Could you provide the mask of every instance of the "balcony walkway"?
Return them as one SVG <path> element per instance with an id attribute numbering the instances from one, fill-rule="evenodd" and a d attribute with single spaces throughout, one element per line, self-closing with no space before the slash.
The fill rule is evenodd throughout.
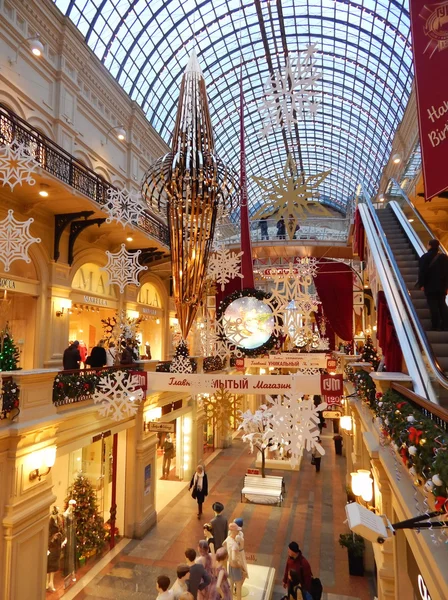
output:
<path id="1" fill-rule="evenodd" d="M 94 577 L 90 574 L 91 581 L 76 596 L 69 591 L 65 598 L 80 600 L 109 599 L 125 599 L 144 600 L 156 598 L 155 583 L 157 575 L 166 574 L 174 581 L 176 565 L 184 561 L 184 549 L 197 546 L 198 539 L 202 539 L 202 523 L 213 518 L 211 507 L 216 500 L 223 502 L 229 522 L 237 517 L 243 517 L 246 549 L 250 575 L 250 564 L 274 567 L 277 571 L 273 599 L 278 600 L 284 595 L 281 583 L 289 541 L 296 540 L 310 563 L 314 574 L 320 577 L 324 586 L 323 600 L 372 600 L 373 596 L 368 577 L 349 577 L 347 551 L 338 545 L 338 534 L 346 531 L 344 506 L 345 502 L 345 458 L 335 455 L 331 434 L 323 435 L 323 441 L 327 454 L 322 460 L 321 472 L 317 475 L 305 452 L 300 472 L 284 471 L 286 495 L 283 507 L 257 505 L 239 502 L 244 472 L 254 463 L 254 456 L 249 455 L 246 444 L 237 439 L 231 448 L 222 451 L 207 467 L 210 493 L 204 507 L 204 517 L 200 522 L 196 515 L 196 503 L 185 489 L 160 512 L 157 526 L 149 532 L 143 540 L 133 540 Z"/>

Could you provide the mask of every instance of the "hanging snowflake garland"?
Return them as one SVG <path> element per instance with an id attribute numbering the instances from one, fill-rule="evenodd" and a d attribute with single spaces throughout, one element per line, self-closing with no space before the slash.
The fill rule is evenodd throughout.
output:
<path id="1" fill-rule="evenodd" d="M 94 403 L 99 405 L 99 415 L 106 417 L 110 416 L 113 420 L 118 421 L 124 418 L 131 417 L 135 415 L 138 409 L 138 403 L 143 399 L 144 395 L 143 389 L 138 389 L 138 377 L 132 376 L 128 373 L 123 371 L 117 371 L 114 373 L 110 373 L 104 376 L 97 385 L 95 394 L 93 396 Z"/>
<path id="2" fill-rule="evenodd" d="M 40 164 L 35 160 L 32 144 L 19 143 L 14 138 L 10 143 L 6 143 L 4 146 L 0 147 L 0 183 L 4 186 L 9 185 L 12 192 L 17 184 L 21 186 L 25 183 L 32 186 L 36 183 L 32 176 L 36 171 Z"/>
<path id="3" fill-rule="evenodd" d="M 210 257 L 207 272 L 207 277 L 221 285 L 221 291 L 224 291 L 225 287 L 228 282 L 236 277 L 243 278 L 241 271 L 241 256 L 243 255 L 243 251 L 236 253 L 222 247 L 218 247 Z"/>
<path id="4" fill-rule="evenodd" d="M 147 266 L 142 266 L 138 261 L 141 251 L 131 252 L 127 251 L 123 243 L 119 252 L 115 253 L 106 252 L 108 259 L 108 264 L 101 269 L 108 273 L 110 283 L 114 283 L 118 285 L 122 294 L 126 286 L 126 285 L 133 284 L 140 286 L 138 279 L 138 276 L 141 271 L 147 270 Z"/>
<path id="5" fill-rule="evenodd" d="M 5 272 L 9 272 L 11 263 L 17 260 L 23 260 L 27 263 L 32 262 L 28 255 L 28 249 L 34 243 L 40 243 L 42 239 L 33 237 L 30 233 L 29 228 L 34 221 L 33 217 L 24 222 L 17 221 L 13 215 L 13 210 L 10 209 L 6 218 L 0 221 L 0 260 L 4 265 Z"/>
<path id="6" fill-rule="evenodd" d="M 117 190 L 110 187 L 107 191 L 107 201 L 103 208 L 109 215 L 106 221 L 108 223 L 115 221 L 124 227 L 128 225 L 136 225 L 143 214 L 145 210 L 141 197 L 141 194 L 127 189 Z"/>
<path id="7" fill-rule="evenodd" d="M 277 128 L 284 129 L 291 131 L 293 125 L 304 119 L 307 112 L 312 116 L 316 115 L 320 104 L 316 99 L 316 85 L 322 75 L 316 71 L 316 48 L 315 44 L 310 44 L 305 51 L 300 53 L 297 58 L 287 56 L 284 70 L 275 72 L 267 80 L 264 87 L 265 94 L 259 111 L 263 120 L 262 136 L 266 137 Z"/>
<path id="8" fill-rule="evenodd" d="M 270 405 L 269 408 L 272 414 L 273 432 L 273 442 L 284 446 L 286 450 L 290 452 L 292 467 L 297 466 L 304 448 L 309 451 L 315 448 L 322 455 L 326 453 L 318 440 L 319 434 L 318 423 L 319 425 L 319 411 L 323 410 L 327 407 L 327 403 L 322 403 L 315 407 L 313 400 L 301 400 L 299 395 L 286 395 L 269 398 Z"/>

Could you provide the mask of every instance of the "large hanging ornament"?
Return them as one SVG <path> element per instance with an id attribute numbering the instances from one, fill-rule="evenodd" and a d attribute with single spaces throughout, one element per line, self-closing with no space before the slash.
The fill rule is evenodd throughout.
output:
<path id="1" fill-rule="evenodd" d="M 118 285 L 122 294 L 126 286 L 126 285 L 133 284 L 140 287 L 138 276 L 141 271 L 147 270 L 147 267 L 140 264 L 138 260 L 141 251 L 139 250 L 135 252 L 128 252 L 125 247 L 125 244 L 121 244 L 121 250 L 117 253 L 111 253 L 107 250 L 108 264 L 101 269 L 108 273 L 109 281 Z"/>
<path id="2" fill-rule="evenodd" d="M 242 396 L 233 394 L 228 390 L 220 388 L 212 395 L 204 395 L 202 401 L 207 419 L 212 427 L 216 427 L 222 436 L 226 437 L 232 426 L 235 430 L 241 418 L 241 412 L 240 408 L 242 400 Z"/>
<path id="3" fill-rule="evenodd" d="M 34 243 L 40 243 L 41 239 L 33 237 L 29 231 L 30 226 L 34 221 L 33 217 L 24 222 L 17 221 L 14 217 L 12 208 L 10 209 L 6 218 L 0 221 L 0 260 L 4 265 L 5 272 L 9 272 L 11 263 L 17 260 L 23 260 L 27 263 L 32 262 L 28 255 L 28 249 Z"/>
<path id="4" fill-rule="evenodd" d="M 176 121 L 173 134 L 172 151 L 156 161 L 146 174 L 143 185 L 143 194 L 149 207 L 168 220 L 170 233 L 173 291 L 178 319 L 183 339 L 186 339 L 194 320 L 202 297 L 208 260 L 214 235 L 218 206 L 221 202 L 229 211 L 232 205 L 235 188 L 235 180 L 215 153 L 215 147 L 208 105 L 204 78 L 195 53 L 193 51 L 182 80 Z"/>
<path id="5" fill-rule="evenodd" d="M 99 415 L 109 417 L 116 421 L 129 417 L 133 417 L 136 413 L 138 409 L 138 403 L 144 398 L 144 392 L 138 387 L 139 383 L 138 376 L 133 376 L 129 373 L 122 371 L 117 371 L 103 376 L 98 383 L 93 398 L 95 404 L 99 404 Z"/>
<path id="6" fill-rule="evenodd" d="M 279 222 L 283 221 L 285 229 L 288 233 L 289 240 L 293 239 L 301 221 L 314 216 L 331 216 L 330 212 L 317 198 L 317 187 L 331 174 L 330 170 L 313 175 L 304 179 L 303 174 L 298 172 L 297 167 L 292 157 L 289 154 L 283 171 L 283 175 L 276 173 L 274 179 L 256 176 L 252 177 L 264 194 L 264 201 L 261 207 L 252 218 L 255 220 L 267 218 L 275 218 Z"/>
<path id="7" fill-rule="evenodd" d="M 36 171 L 39 166 L 38 162 L 35 160 L 33 148 L 31 144 L 25 144 L 14 139 L 0 147 L 0 184 L 4 186 L 9 185 L 12 192 L 17 184 L 21 186 L 25 183 L 29 185 L 34 185 L 35 181 L 32 176 Z"/>
<path id="8" fill-rule="evenodd" d="M 112 188 L 108 188 L 107 193 L 107 200 L 103 208 L 109 215 L 106 221 L 108 223 L 115 221 L 123 226 L 130 225 L 134 226 L 138 224 L 140 217 L 145 213 L 145 207 L 142 202 L 141 194 L 127 189 L 117 190 Z"/>

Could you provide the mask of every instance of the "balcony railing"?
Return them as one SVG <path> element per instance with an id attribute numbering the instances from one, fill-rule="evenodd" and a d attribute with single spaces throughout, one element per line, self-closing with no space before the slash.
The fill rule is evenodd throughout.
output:
<path id="1" fill-rule="evenodd" d="M 20 389 L 17 383 L 13 379 L 12 377 L 3 376 L 1 382 L 1 387 L 0 394 L 1 392 L 0 405 L 0 420 L 8 419 L 12 421 L 20 414 L 19 401 Z"/>
<path id="2" fill-rule="evenodd" d="M 286 242 L 292 244 L 296 244 L 302 241 L 327 242 L 339 242 L 346 243 L 349 235 L 351 220 L 350 218 L 328 218 L 324 217 L 304 220 L 295 231 L 291 241 L 286 228 L 278 219 L 254 220 L 250 222 L 250 233 L 252 242 Z M 240 238 L 239 225 L 228 223 L 217 227 L 217 232 L 216 236 L 218 240 L 226 244 L 239 243 Z"/>
<path id="3" fill-rule="evenodd" d="M 27 122 L 5 107 L 0 104 L 0 144 L 10 143 L 14 140 L 32 147 L 35 160 L 39 163 L 41 168 L 64 183 L 75 189 L 97 204 L 101 207 L 107 202 L 107 193 L 109 189 L 117 190 L 117 188 L 73 157 L 49 138 L 31 127 Z M 147 212 L 140 217 L 136 225 L 165 246 L 169 248 L 169 231 L 167 226 L 159 222 Z"/>

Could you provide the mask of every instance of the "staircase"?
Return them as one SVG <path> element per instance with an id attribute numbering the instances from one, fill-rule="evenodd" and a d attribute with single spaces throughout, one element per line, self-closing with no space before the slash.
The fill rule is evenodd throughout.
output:
<path id="1" fill-rule="evenodd" d="M 441 370 L 448 374 L 448 331 L 436 331 L 432 329 L 430 314 L 424 292 L 414 288 L 418 278 L 418 256 L 406 235 L 393 211 L 389 206 L 376 212 L 399 269 L 409 291 L 416 313 L 425 332 Z"/>

